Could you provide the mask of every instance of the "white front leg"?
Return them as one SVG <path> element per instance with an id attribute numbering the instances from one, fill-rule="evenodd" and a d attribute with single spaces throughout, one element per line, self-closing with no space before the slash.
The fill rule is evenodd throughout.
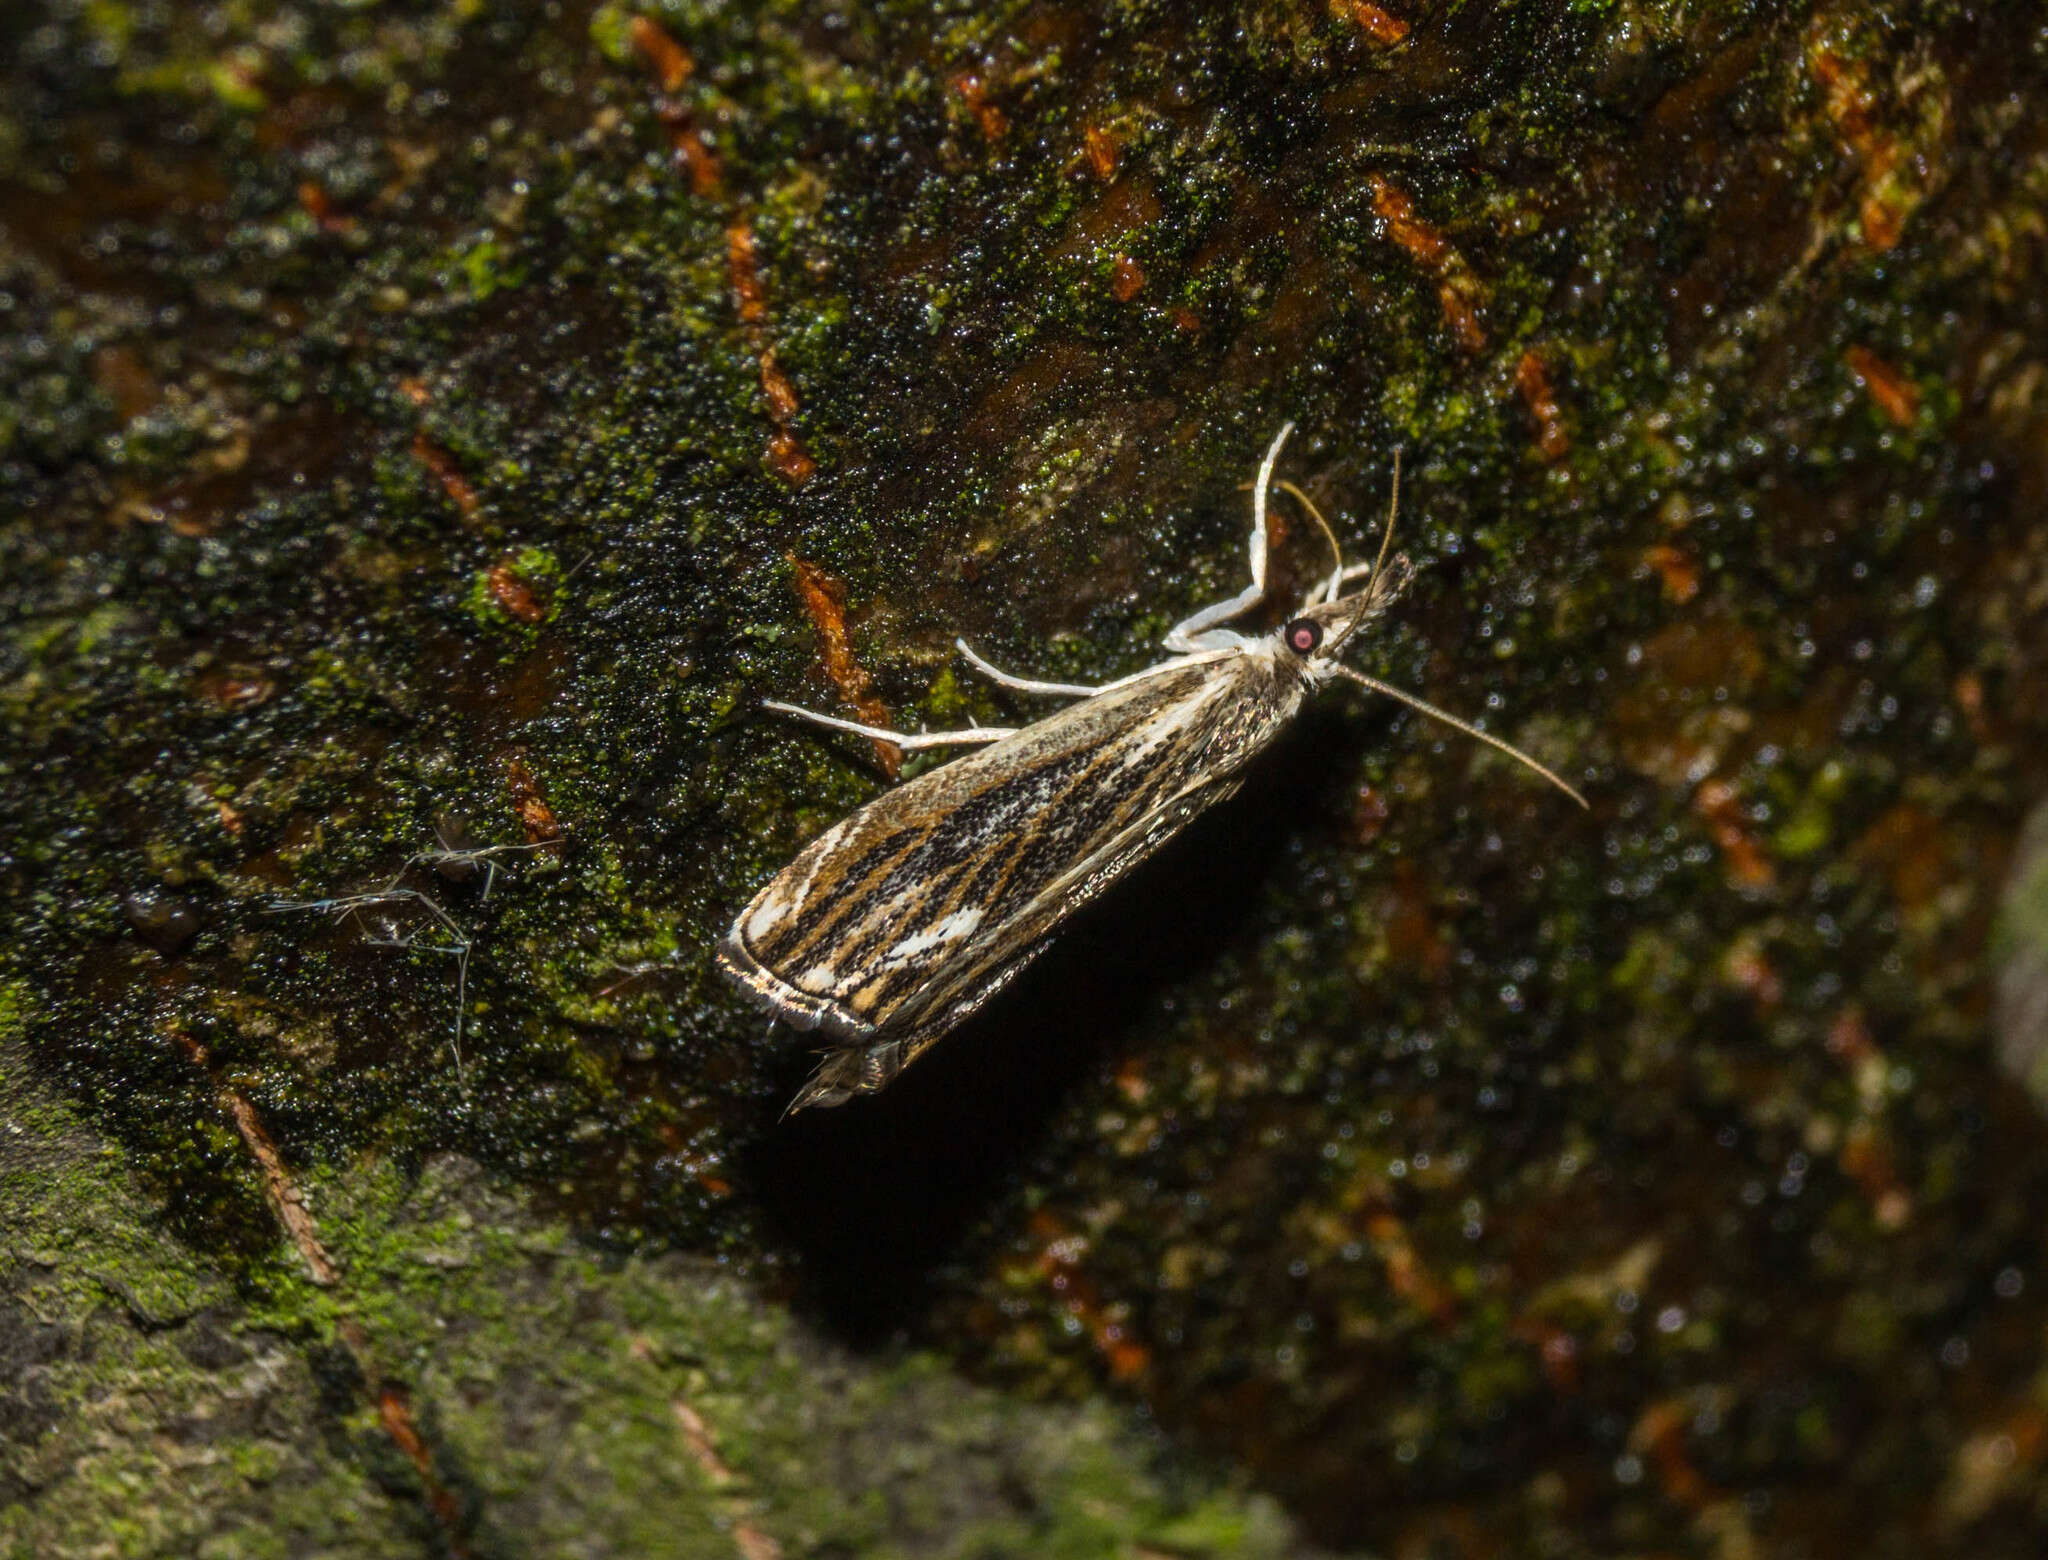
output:
<path id="1" fill-rule="evenodd" d="M 1267 495 L 1278 454 L 1295 426 L 1290 422 L 1284 424 L 1271 442 L 1260 467 L 1254 487 L 1254 525 L 1249 545 L 1251 585 L 1234 597 L 1201 610 L 1174 626 L 1162 641 L 1165 648 L 1175 653 L 1224 648 L 1245 642 L 1242 635 L 1215 628 L 1259 604 L 1265 597 L 1268 554 Z"/>
<path id="2" fill-rule="evenodd" d="M 1012 728 L 974 728 L 953 732 L 905 734 L 811 711 L 776 701 L 763 700 L 761 707 L 801 718 L 826 728 L 843 731 L 892 744 L 907 752 L 942 746 L 993 743 L 1015 734 Z"/>

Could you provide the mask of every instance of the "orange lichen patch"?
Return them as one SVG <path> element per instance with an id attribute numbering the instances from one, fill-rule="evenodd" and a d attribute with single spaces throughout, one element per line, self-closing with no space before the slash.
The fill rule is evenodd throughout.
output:
<path id="1" fill-rule="evenodd" d="M 671 1409 L 687 1455 L 714 1488 L 722 1489 L 736 1482 L 737 1476 L 716 1449 L 710 1426 L 688 1401 L 677 1396 L 671 1400 Z M 780 1560 L 781 1552 L 778 1542 L 755 1526 L 744 1514 L 732 1519 L 729 1531 L 743 1560 Z M 643 1363 L 653 1363 L 657 1355 L 652 1341 L 645 1334 L 633 1334 L 626 1345 L 635 1359 Z"/>
<path id="2" fill-rule="evenodd" d="M 1201 329 L 1201 320 L 1194 310 L 1184 305 L 1173 308 L 1170 317 L 1176 329 L 1188 335 L 1198 334 Z"/>
<path id="3" fill-rule="evenodd" d="M 762 354 L 760 364 L 760 378 L 770 417 L 779 425 L 794 417 L 798 410 L 798 403 L 793 387 L 778 366 L 774 352 L 770 350 Z"/>
<path id="4" fill-rule="evenodd" d="M 312 1281 L 323 1286 L 335 1283 L 340 1276 L 318 1237 L 317 1228 L 271 1139 L 266 1134 L 252 1104 L 241 1091 L 222 1085 L 220 1094 L 243 1140 L 260 1167 L 267 1202 L 304 1261 Z"/>
<path id="5" fill-rule="evenodd" d="M 1863 192 L 1859 208 L 1859 226 L 1864 242 L 1874 249 L 1887 250 L 1895 246 L 1902 234 L 1905 212 L 1886 182 L 1902 160 L 1897 141 L 1878 127 L 1873 114 L 1874 101 L 1862 63 L 1840 57 L 1822 46 L 1810 53 L 1811 70 L 1826 92 L 1826 111 L 1838 134 L 1860 160 Z"/>
<path id="6" fill-rule="evenodd" d="M 1845 363 L 1866 390 L 1875 406 L 1895 427 L 1911 427 L 1917 419 L 1921 401 L 1919 389 L 1910 378 L 1868 349 L 1859 345 L 1850 347 L 1845 355 Z"/>
<path id="7" fill-rule="evenodd" d="M 1389 237 L 1421 267 L 1437 278 L 1439 301 L 1445 320 L 1462 349 L 1471 354 L 1485 349 L 1487 337 L 1476 310 L 1483 291 L 1462 257 L 1439 231 L 1416 215 L 1409 194 L 1376 173 L 1371 176 L 1375 212 L 1385 225 Z"/>
<path id="8" fill-rule="evenodd" d="M 1739 798 L 1733 787 L 1723 781 L 1710 779 L 1702 783 L 1693 795 L 1693 810 L 1707 825 L 1714 841 L 1721 852 L 1730 877 L 1738 886 L 1749 889 L 1765 889 L 1774 881 L 1775 871 L 1744 820 Z"/>
<path id="9" fill-rule="evenodd" d="M 215 1076 L 208 1048 L 187 1033 L 175 1030 L 171 1036 L 181 1053 L 214 1082 L 216 1094 L 259 1169 L 266 1201 L 316 1284 L 329 1289 L 341 1284 L 341 1273 L 320 1239 L 317 1226 L 252 1103 L 243 1092 Z M 454 1560 L 468 1560 L 471 1551 L 464 1537 L 460 1504 L 437 1475 L 431 1450 L 401 1392 L 384 1380 L 365 1331 L 352 1316 L 341 1315 L 334 1330 L 374 1395 L 381 1427 L 417 1471 L 426 1505 L 442 1529 L 443 1550 Z"/>
<path id="10" fill-rule="evenodd" d="M 629 32 L 633 44 L 650 66 L 657 83 L 664 93 L 675 93 L 686 83 L 694 71 L 694 62 L 688 51 L 656 21 L 644 15 L 635 15 L 630 23 Z"/>
<path id="11" fill-rule="evenodd" d="M 1857 1091 L 1858 1115 L 1845 1133 L 1837 1162 L 1863 1193 L 1881 1230 L 1892 1231 L 1902 1228 L 1911 1216 L 1912 1200 L 1898 1176 L 1879 1119 L 1888 1092 L 1889 1064 L 1871 1035 L 1861 1009 L 1852 1004 L 1841 1011 L 1829 1028 L 1825 1049 L 1848 1069 Z"/>
<path id="12" fill-rule="evenodd" d="M 444 1541 L 449 1553 L 460 1560 L 471 1552 L 460 1536 L 461 1505 L 454 1493 L 440 1480 L 431 1450 L 417 1426 L 406 1397 L 395 1387 L 386 1384 L 377 1393 L 379 1421 L 392 1441 L 411 1462 L 419 1478 L 426 1503 L 442 1527 Z"/>
<path id="13" fill-rule="evenodd" d="M 817 631 L 822 665 L 843 700 L 857 713 L 863 723 L 886 728 L 889 721 L 888 711 L 873 692 L 871 680 L 855 658 L 845 624 L 843 585 L 827 572 L 791 553 L 787 557 L 793 568 L 797 592 Z M 893 781 L 900 773 L 901 751 L 894 744 L 875 739 L 872 744 L 885 774 Z"/>
<path id="14" fill-rule="evenodd" d="M 1406 1225 L 1391 1207 L 1391 1183 L 1376 1171 L 1357 1171 L 1337 1195 L 1338 1229 L 1359 1231 L 1370 1242 L 1381 1264 L 1391 1291 L 1439 1326 L 1452 1320 L 1458 1308 L 1455 1294 L 1434 1275 L 1416 1248 Z M 1332 1235 L 1318 1232 L 1322 1244 L 1332 1244 Z"/>
<path id="15" fill-rule="evenodd" d="M 798 438 L 786 430 L 778 429 L 770 438 L 764 456 L 765 463 L 774 474 L 792 488 L 800 486 L 816 472 L 816 462 L 807 452 Z"/>
<path id="16" fill-rule="evenodd" d="M 688 51 L 655 20 L 640 14 L 629 24 L 633 44 L 647 62 L 663 97 L 656 102 L 656 113 L 667 133 L 675 161 L 686 172 L 693 195 L 715 199 L 722 194 L 722 167 L 709 139 L 689 109 L 668 97 L 680 90 L 695 71 L 694 61 Z"/>
<path id="17" fill-rule="evenodd" d="M 1095 177 L 1106 183 L 1115 177 L 1119 165 L 1120 155 L 1116 142 L 1104 129 L 1090 123 L 1083 129 L 1083 149 L 1085 158 Z"/>
<path id="18" fill-rule="evenodd" d="M 1433 227 L 1415 216 L 1412 201 L 1408 194 L 1379 174 L 1371 175 L 1375 212 L 1386 225 L 1390 238 L 1419 264 L 1431 270 L 1439 270 L 1455 258 L 1455 252 L 1445 238 Z"/>
<path id="19" fill-rule="evenodd" d="M 353 218 L 337 210 L 325 189 L 317 181 L 305 180 L 297 187 L 297 196 L 301 207 L 321 231 L 332 234 L 351 233 L 357 226 Z"/>
<path id="20" fill-rule="evenodd" d="M 763 458 L 771 471 L 792 487 L 799 486 L 815 472 L 817 466 L 790 425 L 800 409 L 794 386 L 778 366 L 773 349 L 765 342 L 768 307 L 751 224 L 742 216 L 727 226 L 728 274 L 739 319 L 758 350 L 760 378 L 769 421 L 775 426 Z"/>
<path id="21" fill-rule="evenodd" d="M 421 430 L 415 434 L 410 452 L 436 479 L 462 519 L 468 521 L 475 518 L 479 505 L 477 493 L 462 471 L 454 456 Z"/>
<path id="22" fill-rule="evenodd" d="M 699 1165 L 693 1172 L 693 1178 L 700 1187 L 709 1196 L 721 1198 L 731 1195 L 733 1188 L 729 1181 Z"/>
<path id="23" fill-rule="evenodd" d="M 952 78 L 951 86 L 978 124 L 985 138 L 992 142 L 1000 140 L 1008 130 L 1008 121 L 1002 110 L 988 99 L 986 85 L 978 74 L 963 73 Z"/>
<path id="24" fill-rule="evenodd" d="M 1682 605 L 1696 596 L 1699 588 L 1699 570 L 1696 562 L 1687 550 L 1674 544 L 1665 543 L 1652 546 L 1644 551 L 1643 562 L 1658 575 L 1665 600 Z"/>
<path id="25" fill-rule="evenodd" d="M 1369 1214 L 1365 1221 L 1365 1232 L 1379 1254 L 1390 1289 L 1397 1296 L 1412 1305 L 1439 1326 L 1451 1320 L 1456 1312 L 1455 1296 L 1433 1274 L 1415 1250 L 1405 1224 L 1392 1212 L 1382 1209 Z"/>
<path id="26" fill-rule="evenodd" d="M 714 1485 L 731 1484 L 734 1476 L 729 1466 L 724 1463 L 712 1442 L 708 1425 L 688 1403 L 679 1398 L 672 1401 L 672 1411 L 683 1436 L 684 1444 L 692 1459 Z"/>
<path id="27" fill-rule="evenodd" d="M 1068 1233 L 1053 1214 L 1041 1210 L 1031 1216 L 1028 1231 L 1039 1249 L 1031 1265 L 1063 1301 L 1066 1311 L 1081 1325 L 1104 1360 L 1112 1380 L 1121 1383 L 1137 1380 L 1150 1369 L 1149 1349 L 1127 1333 L 1118 1314 L 1103 1303 L 1100 1292 L 1079 1264 L 1086 1247 L 1086 1238 Z"/>
<path id="28" fill-rule="evenodd" d="M 217 815 L 223 830 L 231 836 L 239 837 L 243 830 L 244 824 L 243 813 L 225 800 L 216 801 Z"/>
<path id="29" fill-rule="evenodd" d="M 700 198 L 715 199 L 723 194 L 722 165 L 707 133 L 688 110 L 674 106 L 665 106 L 657 112 L 665 128 L 676 163 L 687 175 L 692 193 Z"/>
<path id="30" fill-rule="evenodd" d="M 1570 439 L 1542 357 L 1533 351 L 1525 351 L 1518 361 L 1515 376 L 1516 388 L 1536 425 L 1538 451 L 1546 462 L 1555 462 L 1570 451 Z"/>
<path id="31" fill-rule="evenodd" d="M 1329 13 L 1333 18 L 1354 23 L 1375 42 L 1385 46 L 1392 46 L 1404 40 L 1410 31 L 1409 23 L 1367 0 L 1330 0 Z"/>
<path id="32" fill-rule="evenodd" d="M 1487 344 L 1487 337 L 1472 300 L 1467 293 L 1473 289 L 1461 285 L 1457 280 L 1448 279 L 1439 285 L 1439 302 L 1447 324 L 1462 350 L 1475 355 L 1484 350 Z"/>
<path id="33" fill-rule="evenodd" d="M 416 406 L 425 406 L 431 398 L 431 393 L 424 381 L 415 376 L 404 376 L 397 383 L 397 387 L 401 393 Z"/>
<path id="34" fill-rule="evenodd" d="M 743 217 L 729 224 L 726 231 L 728 276 L 740 322 L 754 326 L 765 322 L 767 315 L 765 292 L 759 274 L 756 244 L 750 222 Z"/>
<path id="35" fill-rule="evenodd" d="M 547 615 L 547 606 L 510 561 L 501 561 L 488 571 L 486 580 L 493 602 L 509 616 L 529 624 L 541 622 Z"/>
<path id="36" fill-rule="evenodd" d="M 329 1287 L 338 1281 L 340 1274 L 319 1238 L 317 1227 L 275 1146 L 245 1093 L 212 1076 L 211 1056 L 204 1044 L 180 1029 L 170 1036 L 183 1055 L 214 1082 L 218 1101 L 231 1117 L 239 1135 L 258 1166 L 267 1203 L 304 1263 L 313 1283 Z"/>
<path id="37" fill-rule="evenodd" d="M 1857 843 L 1852 853 L 1855 860 L 1886 872 L 1892 892 L 1901 909 L 1910 914 L 1929 907 L 1950 876 L 1941 825 L 1933 815 L 1907 802 L 1894 807 L 1881 816 Z"/>
<path id="38" fill-rule="evenodd" d="M 1860 64 L 1847 61 L 1823 47 L 1813 50 L 1810 63 L 1813 73 L 1826 91 L 1828 116 L 1836 128 L 1851 145 L 1862 151 L 1872 144 L 1876 134 L 1870 115 L 1872 105 L 1866 78 Z"/>
<path id="39" fill-rule="evenodd" d="M 529 844 L 548 844 L 560 841 L 563 831 L 538 782 L 520 756 L 514 753 L 505 760 L 505 774 L 515 813 L 519 819 Z"/>
<path id="40" fill-rule="evenodd" d="M 1136 298 L 1145 285 L 1146 274 L 1136 261 L 1121 255 L 1115 259 L 1112 269 L 1110 288 L 1112 298 L 1121 303 L 1127 303 Z"/>
<path id="41" fill-rule="evenodd" d="M 1669 1399 L 1650 1405 L 1639 1418 L 1628 1437 L 1631 1448 L 1646 1455 L 1657 1474 L 1660 1487 L 1667 1497 L 1685 1507 L 1697 1509 L 1714 1497 L 1711 1487 L 1691 1462 L 1685 1447 L 1685 1428 L 1693 1412 L 1683 1399 Z"/>

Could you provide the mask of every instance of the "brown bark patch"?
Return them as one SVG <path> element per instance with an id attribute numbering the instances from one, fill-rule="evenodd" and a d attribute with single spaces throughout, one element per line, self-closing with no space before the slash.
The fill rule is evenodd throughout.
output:
<path id="1" fill-rule="evenodd" d="M 1746 889 L 1766 889 L 1775 879 L 1774 869 L 1746 822 L 1736 790 L 1725 781 L 1709 779 L 1701 784 L 1693 796 L 1693 810 L 1703 821 L 1720 852 L 1731 881 Z"/>

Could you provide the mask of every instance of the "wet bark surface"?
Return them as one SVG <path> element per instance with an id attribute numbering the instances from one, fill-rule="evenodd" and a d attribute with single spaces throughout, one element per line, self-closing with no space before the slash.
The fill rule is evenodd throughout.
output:
<path id="1" fill-rule="evenodd" d="M 2047 31 L 2033 6 L 1625 0 L 1387 5 L 33 4 L 0 20 L 0 1064 L 7 1087 L 0 1533 L 22 1553 L 567 1553 L 747 1553 L 2038 1554 L 2048 1422 L 2038 1001 L 2048 942 L 2030 814 L 2048 776 Z M 1284 467 L 1358 556 L 1376 544 L 1397 448 L 1414 589 L 1357 662 L 1531 750 L 1588 791 L 1589 815 L 1501 758 L 1356 690 L 1331 692 L 1229 802 L 1095 907 L 1010 991 L 875 1101 L 779 1120 L 814 1058 L 719 981 L 709 951 L 735 909 L 806 840 L 889 783 L 882 753 L 763 715 L 764 697 L 933 730 L 1036 713 L 960 665 L 953 637 L 1030 676 L 1095 682 L 1147 665 L 1171 622 L 1242 585 L 1248 478 L 1277 426 L 1294 420 Z M 1318 532 L 1286 498 L 1277 565 L 1289 590 L 1328 567 Z"/>

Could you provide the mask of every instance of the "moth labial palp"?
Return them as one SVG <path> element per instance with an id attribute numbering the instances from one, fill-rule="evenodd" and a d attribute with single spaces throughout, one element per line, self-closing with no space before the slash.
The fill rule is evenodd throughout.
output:
<path id="1" fill-rule="evenodd" d="M 907 750 L 958 745 L 977 749 L 887 791 L 817 837 L 755 895 L 718 946 L 719 965 L 753 1000 L 796 1029 L 822 1032 L 831 1048 L 789 1109 L 833 1105 L 884 1087 L 907 1065 L 991 999 L 1041 952 L 1064 921 L 1240 784 L 1246 765 L 1278 737 L 1312 691 L 1337 678 L 1383 693 L 1510 755 L 1586 806 L 1578 791 L 1529 755 L 1416 697 L 1339 662 L 1340 651 L 1397 598 L 1414 574 L 1407 557 L 1390 552 L 1399 476 L 1377 560 L 1347 568 L 1331 529 L 1292 483 L 1282 485 L 1308 507 L 1337 556 L 1284 626 L 1262 634 L 1227 626 L 1267 600 L 1267 498 L 1291 422 L 1272 439 L 1254 481 L 1249 586 L 1235 596 L 1194 613 L 1164 636 L 1165 660 L 1100 686 L 1045 682 L 1004 673 L 959 643 L 973 669 L 1015 692 L 1074 701 L 1022 728 L 902 734 L 773 702 L 763 706 L 831 729 L 895 743 Z"/>

